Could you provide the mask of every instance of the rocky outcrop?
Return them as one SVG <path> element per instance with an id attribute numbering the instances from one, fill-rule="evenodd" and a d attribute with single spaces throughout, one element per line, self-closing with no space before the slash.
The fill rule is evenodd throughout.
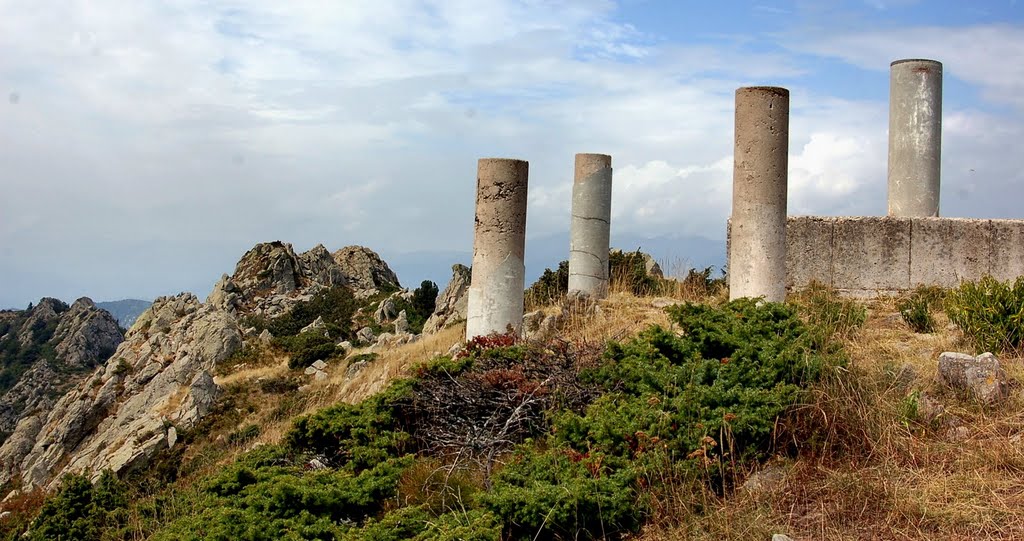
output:
<path id="1" fill-rule="evenodd" d="M 178 442 L 180 431 L 191 429 L 214 409 L 221 392 L 211 374 L 216 366 L 241 348 L 244 334 L 238 318 L 251 315 L 274 317 L 284 313 L 298 302 L 310 299 L 322 289 L 348 284 L 359 297 L 398 287 L 398 279 L 375 252 L 361 247 L 346 247 L 332 255 L 321 245 L 299 255 L 285 242 L 259 243 L 240 259 L 232 276 L 223 275 L 203 304 L 191 293 L 159 298 L 137 318 L 122 342 L 115 321 L 84 298 L 69 307 L 58 301 L 44 299 L 29 317 L 19 319 L 3 312 L 0 332 L 14 340 L 38 341 L 37 332 L 52 333 L 57 356 L 67 360 L 67 366 L 82 371 L 81 379 L 62 388 L 54 384 L 65 380 L 64 372 L 43 362 L 28 369 L 24 384 L 46 400 L 25 399 L 16 388 L 3 397 L 32 406 L 8 421 L 9 436 L 0 447 L 0 485 L 16 479 L 24 486 L 53 487 L 64 473 L 127 472 L 148 465 L 154 456 Z M 324 332 L 327 326 L 321 318 L 304 329 L 308 332 Z M 250 330 L 252 340 L 271 342 L 270 333 L 257 334 L 255 328 Z M 15 319 L 33 322 L 28 330 L 11 328 Z"/>
<path id="2" fill-rule="evenodd" d="M 384 289 L 395 288 L 401 288 L 396 275 L 380 257 L 376 252 L 361 246 L 347 246 L 335 252 L 332 257 L 340 267 L 347 284 L 359 298 L 363 298 L 374 295 Z"/>
<path id="3" fill-rule="evenodd" d="M 61 317 L 53 338 L 56 356 L 64 366 L 71 368 L 92 368 L 109 357 L 124 338 L 116 320 L 107 311 L 98 309 L 91 299 L 83 297 L 77 300 Z"/>
<path id="4" fill-rule="evenodd" d="M 364 247 L 354 246 L 343 248 L 332 255 L 321 244 L 302 254 L 296 254 L 290 244 L 276 241 L 257 245 L 246 253 L 238 263 L 233 274 L 222 276 L 207 299 L 208 303 L 232 312 L 243 312 L 272 317 L 285 313 L 297 302 L 311 299 L 321 289 L 344 285 L 350 287 L 356 296 L 362 298 L 376 294 L 382 288 L 399 288 L 397 277 L 376 253 Z"/>
<path id="5" fill-rule="evenodd" d="M 116 320 L 107 312 L 97 308 L 91 300 L 83 297 L 69 307 L 58 299 L 44 298 L 29 311 L 7 320 L 12 324 L 18 322 L 18 328 L 9 330 L 7 334 L 16 338 L 20 347 L 17 360 L 4 358 L 0 353 L 0 367 L 18 362 L 31 364 L 20 376 L 14 385 L 0 396 L 0 432 L 11 434 L 24 417 L 51 408 L 55 399 L 85 378 L 90 370 L 107 360 L 124 338 Z"/>
<path id="6" fill-rule="evenodd" d="M 424 324 L 423 329 L 424 334 L 435 333 L 449 325 L 466 319 L 468 311 L 468 293 L 471 276 L 470 268 L 460 264 L 455 264 L 452 268 L 453 275 L 445 289 L 438 297 L 434 311 Z"/>
<path id="7" fill-rule="evenodd" d="M 81 385 L 62 396 L 51 409 L 21 423 L 0 449 L 0 484 L 18 475 L 27 486 L 46 486 L 55 483 L 63 473 L 89 471 L 97 474 L 105 469 L 121 472 L 146 465 L 151 457 L 175 439 L 169 432 L 169 428 L 188 429 L 209 412 L 220 392 L 210 374 L 216 364 L 230 356 L 242 346 L 242 335 L 234 315 L 214 304 L 203 305 L 190 293 L 174 297 L 159 298 L 140 316 L 114 354 Z"/>

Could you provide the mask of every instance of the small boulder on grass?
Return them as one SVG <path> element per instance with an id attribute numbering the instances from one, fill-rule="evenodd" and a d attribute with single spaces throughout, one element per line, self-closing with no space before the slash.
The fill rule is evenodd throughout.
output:
<path id="1" fill-rule="evenodd" d="M 942 381 L 958 393 L 966 395 L 988 405 L 996 404 L 1008 395 L 1008 382 L 1005 373 L 1000 366 L 998 359 L 991 353 L 987 352 L 975 357 L 968 354 L 952 352 L 943 352 L 939 358 L 939 374 Z"/>

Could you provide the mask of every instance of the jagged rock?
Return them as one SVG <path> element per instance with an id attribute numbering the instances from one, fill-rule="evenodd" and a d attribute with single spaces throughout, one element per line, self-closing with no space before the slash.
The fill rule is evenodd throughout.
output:
<path id="1" fill-rule="evenodd" d="M 67 310 L 68 306 L 61 301 L 53 298 L 42 298 L 32 309 L 27 320 L 21 327 L 17 334 L 19 342 L 22 346 L 28 346 L 37 341 L 36 333 L 49 322 L 59 319 L 59 314 Z"/>
<path id="2" fill-rule="evenodd" d="M 77 300 L 66 313 L 62 314 L 52 340 L 57 342 L 55 353 L 62 364 L 72 368 L 90 368 L 107 359 L 124 339 L 116 320 L 108 312 L 97 308 L 91 299 L 83 297 Z"/>
<path id="3" fill-rule="evenodd" d="M 463 348 L 465 344 L 462 342 L 458 342 L 453 344 L 445 354 L 450 357 L 455 357 Z"/>
<path id="4" fill-rule="evenodd" d="M 987 404 L 993 404 L 1005 397 L 1008 391 L 1008 381 L 996 357 L 991 353 L 986 352 L 976 357 L 967 354 L 952 352 L 945 352 L 940 355 L 939 362 L 939 374 L 941 379 L 954 390 Z"/>
<path id="5" fill-rule="evenodd" d="M 327 373 L 321 370 L 318 370 L 314 375 L 314 380 L 317 381 L 322 381 L 327 379 L 328 377 Z"/>
<path id="6" fill-rule="evenodd" d="M 248 299 L 260 294 L 267 296 L 274 294 L 288 294 L 302 286 L 302 274 L 300 262 L 291 245 L 280 241 L 258 244 L 250 250 L 240 259 L 230 280 Z"/>
<path id="7" fill-rule="evenodd" d="M 311 333 L 320 334 L 324 336 L 329 336 L 327 326 L 322 317 L 317 317 L 314 321 L 300 330 L 300 334 L 305 333 Z"/>
<path id="8" fill-rule="evenodd" d="M 268 329 L 264 329 L 260 334 L 258 338 L 259 343 L 265 346 L 270 345 L 273 340 L 273 336 Z"/>
<path id="9" fill-rule="evenodd" d="M 351 363 L 346 369 L 346 378 L 349 379 L 353 378 L 357 373 L 367 366 L 368 362 L 369 361 L 363 360 Z"/>
<path id="10" fill-rule="evenodd" d="M 363 327 L 356 333 L 356 337 L 359 342 L 366 344 L 370 344 L 375 342 L 377 338 L 370 327 Z"/>
<path id="11" fill-rule="evenodd" d="M 317 370 L 317 368 L 313 366 L 307 366 L 304 370 L 304 374 L 307 375 L 314 375 Z"/>
<path id="12" fill-rule="evenodd" d="M 336 344 L 336 347 L 342 350 L 344 355 L 349 352 L 353 349 L 353 345 L 350 341 L 344 340 Z"/>
<path id="13" fill-rule="evenodd" d="M 407 316 L 406 310 L 402 310 L 398 315 L 395 321 L 394 325 L 396 334 L 409 334 L 410 326 Z"/>
<path id="14" fill-rule="evenodd" d="M 390 344 L 395 338 L 395 334 L 387 332 L 383 332 L 377 337 L 376 341 L 376 345 L 381 346 L 386 346 Z"/>
<path id="15" fill-rule="evenodd" d="M 323 370 L 326 368 L 327 364 L 325 361 L 321 360 L 317 360 L 312 363 L 312 367 L 313 367 L 318 370 Z"/>
<path id="16" fill-rule="evenodd" d="M 399 280 L 395 274 L 381 258 L 373 250 L 360 246 L 347 246 L 333 253 L 333 259 L 340 267 L 347 284 L 359 299 L 374 295 L 384 288 L 400 288 Z"/>
<path id="17" fill-rule="evenodd" d="M 0 467 L 3 471 L 7 471 L 18 468 L 23 457 L 30 452 L 43 425 L 42 413 L 22 418 L 12 433 L 0 448 Z"/>
<path id="18" fill-rule="evenodd" d="M 206 304 L 210 304 L 225 310 L 233 312 L 239 308 L 243 300 L 240 294 L 241 290 L 227 274 L 223 274 L 216 284 L 206 300 Z"/>
<path id="19" fill-rule="evenodd" d="M 470 268 L 460 264 L 455 264 L 452 268 L 453 275 L 447 286 L 437 299 L 434 312 L 426 321 L 423 328 L 423 334 L 429 334 L 436 333 L 449 325 L 466 319 L 468 306 L 468 292 L 471 276 Z"/>
<path id="20" fill-rule="evenodd" d="M 321 243 L 299 256 L 300 264 L 305 278 L 309 281 L 328 288 L 346 284 L 347 280 L 342 270 L 330 253 Z"/>
<path id="21" fill-rule="evenodd" d="M 381 301 L 377 309 L 373 315 L 374 320 L 379 324 L 382 324 L 395 318 L 398 312 L 395 304 L 391 297 L 389 297 Z"/>
<path id="22" fill-rule="evenodd" d="M 168 449 L 173 448 L 177 440 L 177 432 L 175 426 L 169 427 L 166 435 L 167 445 Z"/>
<path id="23" fill-rule="evenodd" d="M 9 390 L 0 395 L 0 431 L 10 433 L 24 416 L 52 408 L 55 398 L 87 378 L 89 370 L 106 361 L 124 339 L 116 320 L 107 311 L 97 308 L 90 299 L 84 297 L 79 299 L 70 307 L 55 299 L 44 298 L 32 309 L 19 327 L 11 330 L 21 340 L 28 340 L 27 344 L 37 347 L 46 344 L 54 350 L 53 361 L 40 355 Z M 32 326 L 49 325 L 53 333 L 47 341 L 45 335 L 37 335 Z M 0 352 L 0 363 L 5 358 Z"/>
<path id="24" fill-rule="evenodd" d="M 63 395 L 50 410 L 40 415 L 41 425 L 28 452 L 24 439 L 11 438 L 0 447 L 0 483 L 19 475 L 26 486 L 53 486 L 64 473 L 90 471 L 95 477 L 106 468 L 117 472 L 145 466 L 154 454 L 168 445 L 166 423 L 173 423 L 180 429 L 189 429 L 210 411 L 220 391 L 209 372 L 241 347 L 242 337 L 235 317 L 220 306 L 200 304 L 193 294 L 158 299 L 141 315 L 113 356 L 90 376 L 86 383 Z"/>

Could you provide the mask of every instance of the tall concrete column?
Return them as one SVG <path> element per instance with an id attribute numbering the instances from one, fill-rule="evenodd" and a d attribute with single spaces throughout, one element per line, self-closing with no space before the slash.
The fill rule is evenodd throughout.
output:
<path id="1" fill-rule="evenodd" d="M 789 90 L 776 87 L 745 87 L 736 90 L 733 199 L 728 267 L 730 298 L 763 297 L 768 301 L 781 302 L 785 300 L 786 271 L 786 232 L 788 173 Z"/>
<path id="2" fill-rule="evenodd" d="M 939 215 L 942 99 L 942 63 L 932 60 L 908 59 L 892 62 L 890 73 L 890 99 L 888 165 L 888 215 L 906 217 L 933 217 Z"/>
<path id="3" fill-rule="evenodd" d="M 522 160 L 489 158 L 478 161 L 474 251 L 470 285 L 468 295 L 466 338 L 506 332 L 510 326 L 517 333 L 521 333 L 523 320 L 525 279 L 524 254 L 527 205 L 528 162 Z"/>
<path id="4" fill-rule="evenodd" d="M 568 290 L 570 294 L 581 293 L 594 299 L 607 297 L 609 277 L 609 245 L 612 177 L 611 156 L 602 154 L 576 154 L 571 217 Z"/>

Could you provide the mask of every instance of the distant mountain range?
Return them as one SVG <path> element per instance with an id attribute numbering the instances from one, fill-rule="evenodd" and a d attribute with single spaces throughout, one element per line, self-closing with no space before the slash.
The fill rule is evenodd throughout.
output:
<path id="1" fill-rule="evenodd" d="M 647 237 L 630 233 L 612 235 L 611 247 L 628 251 L 640 250 L 653 256 L 667 276 L 684 275 L 689 268 L 701 269 L 711 266 L 718 270 L 722 269 L 726 261 L 725 241 L 695 236 L 667 236 Z M 470 266 L 472 258 L 471 250 L 461 251 L 425 251 L 405 253 L 389 253 L 385 251 L 380 254 L 398 276 L 403 287 L 416 288 L 423 279 L 434 281 L 443 289 L 451 276 L 451 267 L 455 262 Z M 568 232 L 529 239 L 526 246 L 526 287 L 534 282 L 543 272 L 545 268 L 556 268 L 559 262 L 568 259 L 569 243 Z"/>
<path id="2" fill-rule="evenodd" d="M 125 299 L 121 300 L 104 302 L 97 302 L 96 306 L 109 312 L 117 319 L 119 325 L 125 329 L 129 329 L 139 315 L 152 304 L 152 302 L 143 300 L 133 299 Z"/>

